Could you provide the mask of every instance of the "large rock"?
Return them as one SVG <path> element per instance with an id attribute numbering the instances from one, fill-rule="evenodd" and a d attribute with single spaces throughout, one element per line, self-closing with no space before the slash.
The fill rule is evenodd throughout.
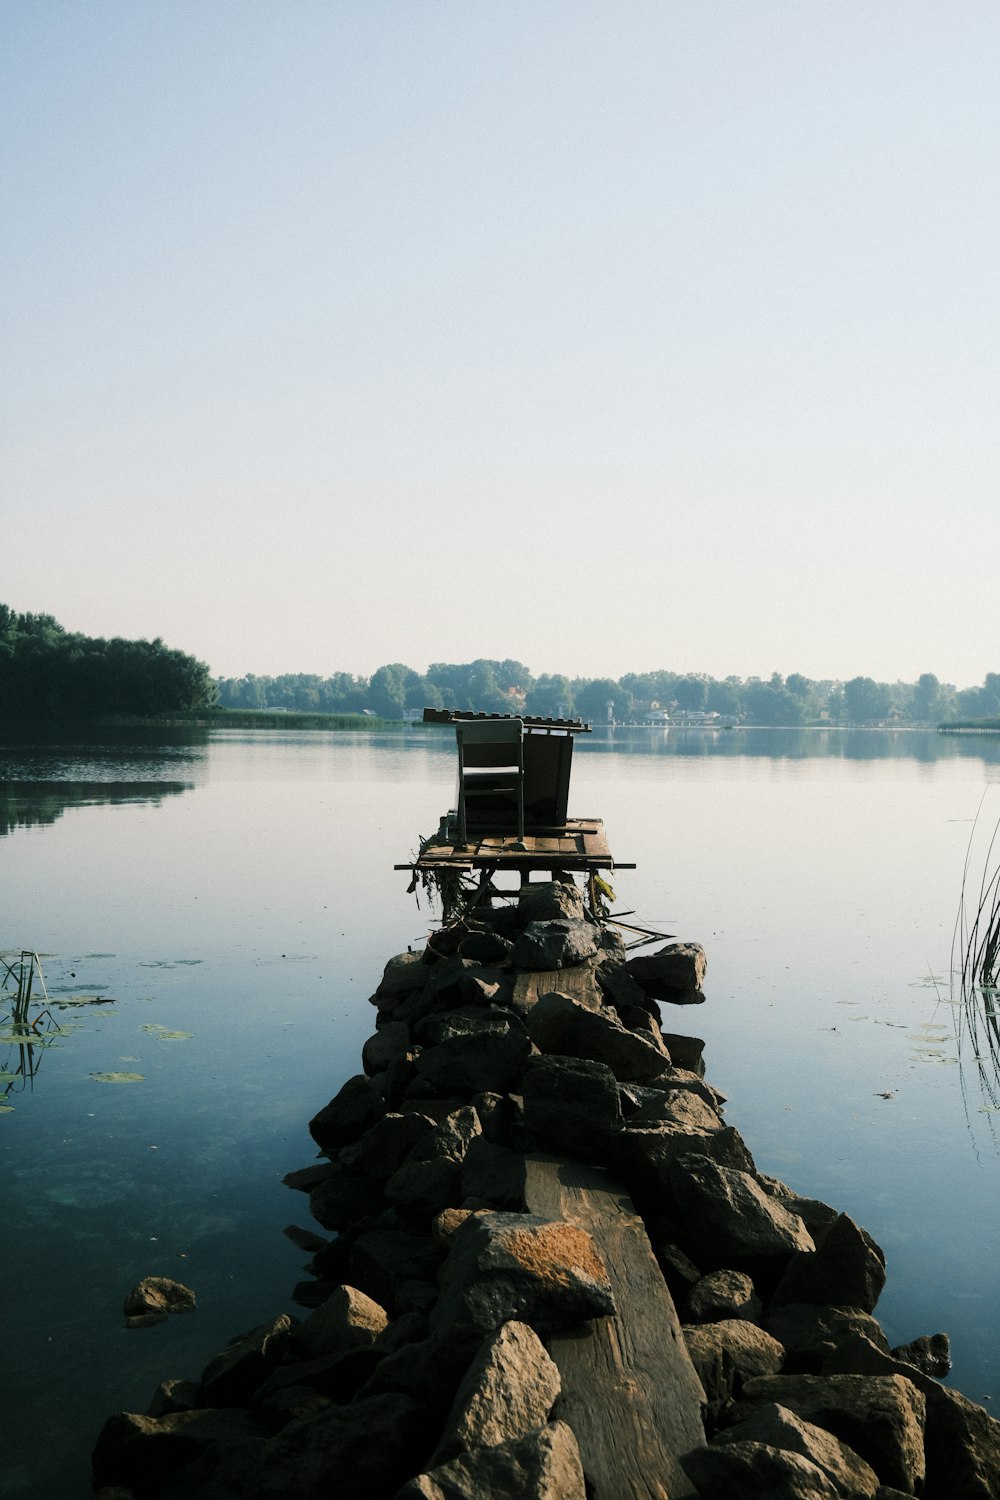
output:
<path id="1" fill-rule="evenodd" d="M 814 1304 L 787 1304 L 769 1308 L 763 1320 L 763 1325 L 786 1349 L 786 1373 L 820 1374 L 823 1369 L 824 1360 L 857 1334 L 867 1337 L 884 1352 L 888 1354 L 888 1343 L 877 1321 L 860 1308 L 825 1307 Z"/>
<path id="2" fill-rule="evenodd" d="M 347 1229 L 363 1217 L 379 1215 L 385 1207 L 382 1184 L 366 1176 L 348 1171 L 338 1164 L 332 1164 L 310 1193 L 310 1210 L 317 1222 L 325 1229 L 339 1231 Z"/>
<path id="3" fill-rule="evenodd" d="M 678 1094 L 668 1107 L 672 1118 L 663 1117 L 653 1124 L 635 1126 L 630 1118 L 614 1141 L 614 1163 L 621 1173 L 636 1204 L 647 1218 L 655 1217 L 665 1203 L 672 1202 L 671 1173 L 675 1162 L 688 1156 L 708 1158 L 720 1165 L 749 1175 L 753 1174 L 753 1161 L 737 1129 L 723 1124 L 704 1102 L 693 1095 Z"/>
<path id="4" fill-rule="evenodd" d="M 598 952 L 599 946 L 599 933 L 595 925 L 581 920 L 555 919 L 543 921 L 531 921 L 514 942 L 513 961 L 517 967 L 527 970 L 554 970 L 581 964 Z"/>
<path id="5" fill-rule="evenodd" d="M 415 1063 L 418 1078 L 443 1094 L 457 1094 L 469 1097 L 480 1092 L 504 1093 L 514 1085 L 531 1050 L 531 1044 L 521 1023 L 510 1011 L 496 1007 L 450 1015 L 448 1034 L 440 1041 L 424 1048 Z"/>
<path id="6" fill-rule="evenodd" d="M 847 1214 L 840 1214 L 817 1241 L 815 1252 L 795 1254 L 774 1293 L 773 1303 L 810 1303 L 855 1307 L 872 1313 L 885 1283 L 885 1262 L 883 1253 Z"/>
<path id="7" fill-rule="evenodd" d="M 556 881 L 524 885 L 521 889 L 517 905 L 518 921 L 522 928 L 533 922 L 557 919 L 581 921 L 585 920 L 584 892 L 574 884 Z"/>
<path id="8" fill-rule="evenodd" d="M 506 1323 L 480 1347 L 458 1389 L 442 1439 L 430 1463 L 437 1465 L 459 1452 L 483 1446 L 492 1447 L 518 1439 L 545 1424 L 561 1388 L 557 1368 L 532 1328 L 523 1323 L 513 1321 Z"/>
<path id="9" fill-rule="evenodd" d="M 685 1156 L 672 1164 L 669 1183 L 684 1224 L 683 1246 L 703 1270 L 740 1268 L 740 1262 L 787 1256 L 799 1250 L 813 1250 L 813 1241 L 801 1219 L 789 1213 L 759 1187 L 754 1176 L 722 1166 L 705 1157 Z"/>
<path id="10" fill-rule="evenodd" d="M 640 986 L 649 998 L 670 1003 L 698 1003 L 705 998 L 701 993 L 707 966 L 704 950 L 696 943 L 671 943 L 651 955 L 638 956 L 626 962 L 626 971 Z"/>
<path id="11" fill-rule="evenodd" d="M 295 1353 L 299 1358 L 307 1360 L 343 1353 L 350 1349 L 372 1343 L 386 1328 L 389 1320 L 384 1308 L 358 1289 L 343 1284 L 303 1322 L 293 1330 L 291 1341 Z"/>
<path id="12" fill-rule="evenodd" d="M 310 1134 L 322 1150 L 330 1152 L 354 1142 L 385 1113 L 385 1106 L 381 1097 L 369 1079 L 363 1075 L 357 1075 L 347 1080 L 338 1093 L 309 1123 Z"/>
<path id="13" fill-rule="evenodd" d="M 428 977 L 428 970 L 423 961 L 423 952 L 407 951 L 392 957 L 387 961 L 373 1000 L 382 1009 L 384 1005 L 423 987 Z"/>
<path id="14" fill-rule="evenodd" d="M 722 1320 L 739 1319 L 758 1322 L 763 1305 L 754 1290 L 752 1279 L 744 1273 L 728 1270 L 719 1270 L 701 1277 L 690 1290 L 681 1309 L 682 1322 L 689 1324 L 717 1322 Z"/>
<path id="15" fill-rule="evenodd" d="M 279 1364 L 286 1353 L 293 1325 L 292 1320 L 286 1313 L 275 1318 L 232 1340 L 223 1351 L 209 1362 L 201 1376 L 201 1399 L 203 1406 L 232 1407 L 244 1405 L 269 1373 Z"/>
<path id="16" fill-rule="evenodd" d="M 410 1027 L 402 1022 L 393 1020 L 381 1026 L 364 1044 L 362 1051 L 362 1061 L 365 1074 L 370 1077 L 386 1070 L 393 1063 L 406 1056 L 410 1048 Z"/>
<path id="17" fill-rule="evenodd" d="M 404 1396 L 387 1393 L 356 1401 L 345 1407 L 332 1405 L 311 1416 L 290 1423 L 261 1449 L 256 1470 L 256 1483 L 246 1500 L 331 1500 L 389 1500 L 416 1467 L 423 1464 L 429 1443 L 425 1408 Z"/>
<path id="18" fill-rule="evenodd" d="M 949 1337 L 945 1332 L 932 1335 L 924 1335 L 907 1343 L 893 1348 L 890 1352 L 893 1358 L 906 1364 L 911 1365 L 926 1375 L 937 1378 L 945 1378 L 952 1366 Z"/>
<path id="19" fill-rule="evenodd" d="M 372 1230 L 358 1237 L 350 1248 L 350 1273 L 352 1282 L 390 1312 L 399 1311 L 401 1298 L 406 1286 L 414 1281 L 434 1284 L 442 1257 L 441 1251 L 428 1236 L 415 1234 L 400 1230 Z"/>
<path id="20" fill-rule="evenodd" d="M 338 1159 L 341 1166 L 353 1171 L 360 1171 L 378 1180 L 387 1180 L 419 1141 L 433 1130 L 435 1122 L 429 1117 L 415 1111 L 403 1114 L 395 1112 L 387 1114 L 375 1124 L 353 1145 L 343 1148 Z"/>
<path id="21" fill-rule="evenodd" d="M 738 1395 L 744 1382 L 757 1376 L 776 1374 L 781 1369 L 784 1352 L 781 1345 L 761 1329 L 743 1319 L 730 1319 L 710 1323 L 684 1326 L 683 1331 L 689 1354 L 704 1388 L 710 1411 L 717 1412 L 734 1395 Z"/>
<path id="22" fill-rule="evenodd" d="M 597 1011 L 557 991 L 542 996 L 527 1017 L 527 1033 L 542 1052 L 604 1062 L 620 1081 L 651 1079 L 664 1072 L 670 1065 L 669 1053 L 651 1035 L 646 1036 L 627 1029 L 606 1010 Z"/>
<path id="23" fill-rule="evenodd" d="M 843 1500 L 844 1492 L 835 1486 L 824 1471 L 802 1455 L 767 1444 L 745 1441 L 697 1449 L 682 1457 L 683 1468 L 696 1485 L 701 1500 Z"/>
<path id="24" fill-rule="evenodd" d="M 139 1500 L 156 1494 L 161 1484 L 172 1474 L 196 1460 L 210 1448 L 231 1447 L 240 1450 L 261 1447 L 266 1434 L 243 1410 L 199 1410 L 172 1413 L 156 1418 L 129 1413 L 116 1413 L 105 1423 L 93 1451 L 92 1466 L 94 1488 L 119 1487 L 130 1492 Z"/>
<path id="25" fill-rule="evenodd" d="M 431 1336 L 455 1349 L 466 1348 L 473 1352 L 483 1338 L 510 1320 L 523 1321 L 542 1333 L 613 1313 L 614 1302 L 607 1270 L 589 1234 L 575 1225 L 525 1214 L 492 1212 L 471 1214 L 452 1237 L 450 1250 L 439 1279 L 440 1295 L 430 1317 Z"/>
<path id="26" fill-rule="evenodd" d="M 462 1163 L 471 1142 L 482 1133 L 476 1111 L 471 1107 L 465 1107 L 451 1114 L 418 1141 L 406 1159 L 385 1184 L 385 1197 L 400 1207 L 429 1218 L 445 1208 L 458 1206 L 462 1199 Z"/>
<path id="27" fill-rule="evenodd" d="M 829 1355 L 823 1369 L 831 1373 L 847 1371 L 863 1376 L 901 1376 L 918 1388 L 926 1401 L 925 1457 L 926 1463 L 925 1500 L 1000 1500 L 1000 1423 L 988 1415 L 985 1410 L 957 1392 L 948 1390 L 916 1367 L 895 1360 L 859 1334 Z"/>
<path id="28" fill-rule="evenodd" d="M 152 1325 L 166 1320 L 169 1315 L 192 1311 L 196 1305 L 195 1292 L 180 1283 L 167 1277 L 151 1276 L 145 1278 L 128 1292 L 124 1300 L 123 1310 L 127 1326 L 131 1328 Z"/>
<path id="29" fill-rule="evenodd" d="M 719 1432 L 714 1441 L 717 1446 L 741 1441 L 759 1443 L 798 1454 L 824 1472 L 833 1484 L 837 1494 L 865 1500 L 876 1495 L 879 1485 L 877 1474 L 854 1450 L 823 1428 L 803 1420 L 786 1408 L 773 1403 L 758 1408 L 736 1425 Z"/>
<path id="30" fill-rule="evenodd" d="M 481 1136 L 472 1141 L 462 1164 L 461 1183 L 463 1202 L 471 1206 L 521 1210 L 524 1206 L 525 1178 L 525 1166 L 524 1157 L 502 1146 L 496 1145 Z"/>
<path id="31" fill-rule="evenodd" d="M 556 1421 L 507 1443 L 474 1449 L 427 1473 L 420 1474 L 400 1491 L 398 1500 L 586 1500 L 586 1487 L 576 1439 L 567 1424 Z"/>
<path id="32" fill-rule="evenodd" d="M 525 1124 L 529 1132 L 546 1146 L 604 1161 L 611 1150 L 613 1139 L 621 1124 L 621 1118 L 617 1082 L 611 1069 L 601 1062 L 550 1056 L 534 1056 L 525 1063 L 521 1080 Z"/>
<path id="33" fill-rule="evenodd" d="M 924 1434 L 926 1403 L 923 1395 L 909 1380 L 897 1375 L 864 1377 L 857 1375 L 781 1375 L 760 1377 L 744 1383 L 740 1406 L 776 1403 L 793 1411 L 799 1417 L 831 1432 L 859 1454 L 874 1469 L 881 1482 L 915 1495 L 920 1492 L 925 1473 Z"/>

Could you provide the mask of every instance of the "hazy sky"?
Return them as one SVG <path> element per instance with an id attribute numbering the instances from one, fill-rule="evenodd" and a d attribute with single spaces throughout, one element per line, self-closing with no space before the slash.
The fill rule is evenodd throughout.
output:
<path id="1" fill-rule="evenodd" d="M 161 637 L 225 674 L 372 670 L 380 664 L 516 656 L 537 672 L 601 675 L 648 669 L 895 679 L 930 671 L 963 687 L 1000 668 L 997 616 L 1000 101 L 1000 7 L 992 0 L 177 0 L 0 0 L 2 601 L 95 636 Z"/>

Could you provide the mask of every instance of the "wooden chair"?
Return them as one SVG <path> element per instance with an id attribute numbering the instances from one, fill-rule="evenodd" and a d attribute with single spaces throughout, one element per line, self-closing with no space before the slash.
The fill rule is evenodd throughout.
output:
<path id="1" fill-rule="evenodd" d="M 455 722 L 458 751 L 458 785 L 457 804 L 459 845 L 466 845 L 470 820 L 479 831 L 494 833 L 506 831 L 515 820 L 518 840 L 523 845 L 525 832 L 523 726 L 519 718 L 483 721 Z"/>

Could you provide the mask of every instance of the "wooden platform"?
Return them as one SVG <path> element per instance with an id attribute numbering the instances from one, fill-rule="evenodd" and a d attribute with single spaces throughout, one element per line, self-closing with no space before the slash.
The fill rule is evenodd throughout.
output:
<path id="1" fill-rule="evenodd" d="M 554 1335 L 545 1342 L 561 1376 L 562 1390 L 555 1412 L 572 1427 L 580 1448 L 589 1496 L 596 1500 L 697 1500 L 697 1493 L 678 1462 L 677 1456 L 705 1443 L 700 1407 L 705 1395 L 686 1349 L 676 1311 L 644 1228 L 627 1194 L 604 1169 L 539 1154 L 526 1158 L 526 1207 L 529 1212 L 574 1223 L 591 1234 L 608 1268 L 618 1315 L 595 1320 L 578 1332 Z"/>
<path id="2" fill-rule="evenodd" d="M 520 842 L 515 834 L 478 834 L 470 831 L 467 845 L 435 840 L 426 844 L 415 861 L 393 866 L 398 870 L 428 871 L 499 870 L 510 869 L 529 873 L 533 870 L 585 871 L 636 867 L 614 860 L 607 843 L 603 822 L 594 818 L 570 820 L 556 827 L 532 830 Z"/>

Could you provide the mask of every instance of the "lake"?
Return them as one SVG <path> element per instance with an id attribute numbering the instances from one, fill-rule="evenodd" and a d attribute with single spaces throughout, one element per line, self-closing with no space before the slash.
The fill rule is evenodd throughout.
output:
<path id="1" fill-rule="evenodd" d="M 388 733 L 141 731 L 0 746 L 0 841 L 5 949 L 40 952 L 50 1001 L 30 1087 L 11 1084 L 0 1126 L 4 1186 L 2 1324 L 7 1341 L 0 1495 L 58 1500 L 89 1494 L 89 1452 L 107 1414 L 145 1408 L 162 1378 L 196 1375 L 229 1338 L 294 1305 L 291 1294 L 306 1259 L 281 1230 L 310 1223 L 307 1200 L 280 1180 L 315 1157 L 306 1122 L 360 1066 L 360 1046 L 375 1026 L 370 996 L 388 955 L 423 941 L 433 916 L 406 893 L 407 876 L 391 867 L 408 858 L 453 800 L 455 745 L 449 729 L 417 726 Z M 603 817 L 614 855 L 639 867 L 616 874 L 617 911 L 707 949 L 706 1005 L 669 1013 L 668 1027 L 705 1037 L 708 1073 L 761 1168 L 853 1215 L 886 1250 L 890 1278 L 877 1312 L 891 1343 L 944 1330 L 953 1338 L 953 1384 L 975 1400 L 1000 1403 L 996 1308 L 1000 1305 L 998 1080 L 987 1059 L 976 1062 L 966 1014 L 949 989 L 951 944 L 970 836 L 983 801 L 970 864 L 977 881 L 1000 807 L 1000 737 L 878 731 L 613 729 L 577 741 L 570 815 Z M 196 1291 L 198 1310 L 150 1329 L 123 1328 L 122 1297 L 145 1275 L 171 1275 Z M 17 1066 L 16 1050 L 0 1044 L 0 1070 Z"/>

